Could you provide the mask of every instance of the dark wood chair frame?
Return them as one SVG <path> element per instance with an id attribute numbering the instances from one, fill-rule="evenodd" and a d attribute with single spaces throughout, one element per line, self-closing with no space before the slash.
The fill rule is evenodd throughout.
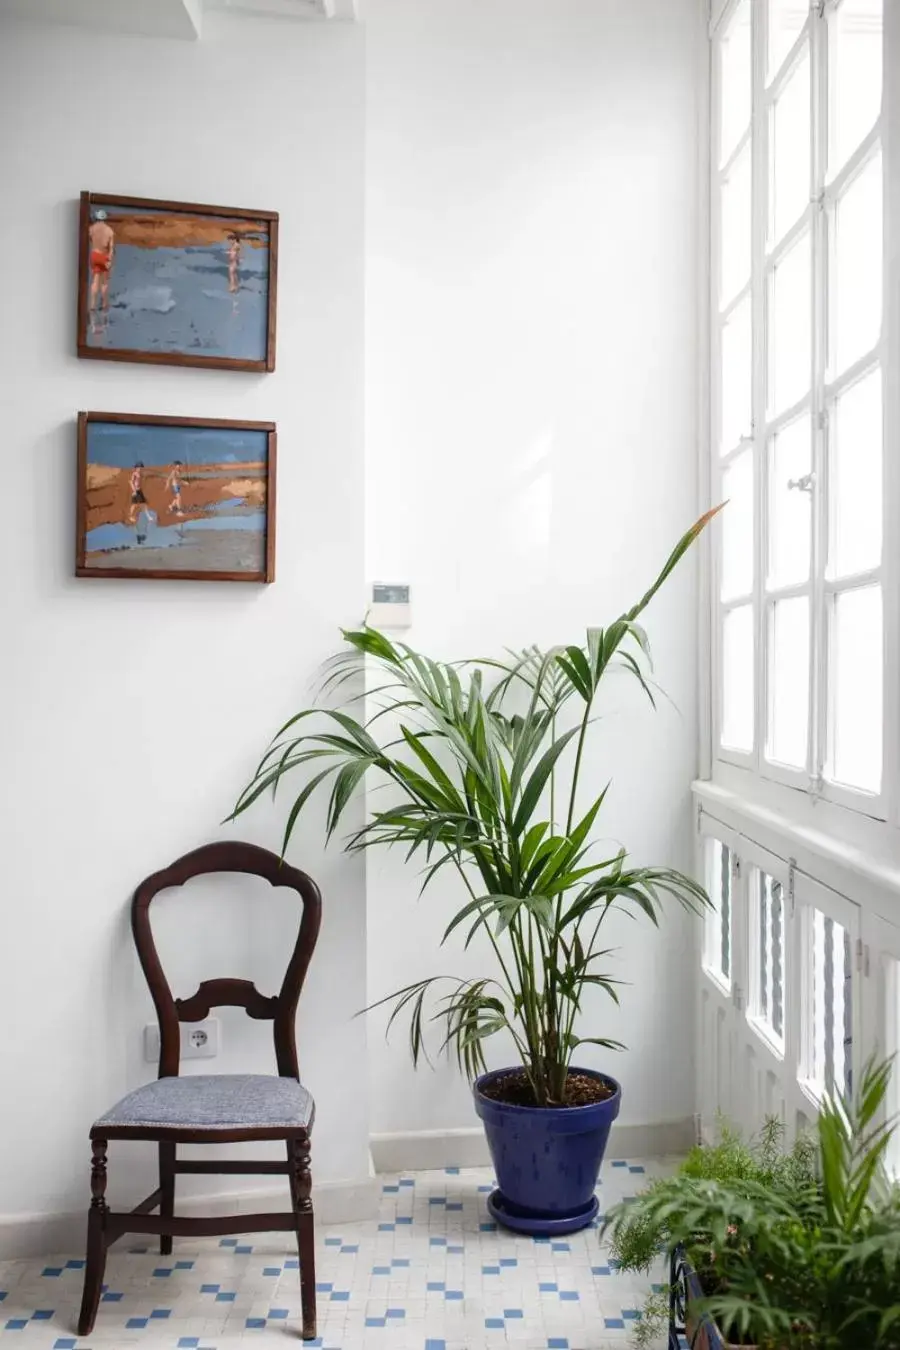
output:
<path id="1" fill-rule="evenodd" d="M 296 1010 L 304 979 L 316 944 L 321 918 L 321 895 L 312 879 L 266 850 L 246 843 L 224 842 L 201 847 L 144 880 L 135 891 L 132 904 L 132 930 L 140 962 L 154 1002 L 160 1030 L 159 1078 L 179 1075 L 180 1023 L 202 1021 L 215 1006 L 242 1006 L 252 1019 L 272 1020 L 278 1075 L 299 1080 L 295 1033 Z M 125 1233 L 159 1234 L 161 1254 L 171 1254 L 173 1236 L 200 1237 L 274 1231 L 296 1232 L 300 1270 L 303 1340 L 316 1338 L 314 1219 L 311 1195 L 310 1150 L 311 1118 L 306 1128 L 198 1129 L 95 1125 L 90 1132 L 92 1152 L 91 1191 L 83 1297 L 78 1325 L 78 1336 L 89 1336 L 96 1319 L 108 1247 Z M 302 916 L 297 940 L 278 996 L 265 997 L 250 980 L 225 978 L 203 981 L 194 995 L 184 1000 L 174 998 L 163 971 L 152 934 L 149 913 L 151 901 L 162 890 L 181 886 L 194 877 L 211 873 L 242 873 L 260 876 L 273 886 L 293 888 L 302 900 Z M 211 1217 L 175 1217 L 175 1176 L 196 1173 L 287 1175 L 292 1203 L 291 1211 Z M 156 1141 L 159 1149 L 159 1186 L 130 1212 L 113 1213 L 106 1203 L 107 1146 L 110 1139 Z M 273 1139 L 286 1142 L 287 1160 L 178 1160 L 177 1144 L 203 1144 Z"/>

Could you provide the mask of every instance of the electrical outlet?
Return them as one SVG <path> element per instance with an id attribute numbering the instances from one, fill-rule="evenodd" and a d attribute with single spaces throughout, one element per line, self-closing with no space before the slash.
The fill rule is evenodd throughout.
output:
<path id="1" fill-rule="evenodd" d="M 198 1023 L 180 1024 L 180 1051 L 182 1059 L 205 1058 L 218 1056 L 220 1041 L 220 1020 L 212 1017 Z M 146 1024 L 144 1031 L 144 1051 L 146 1062 L 158 1063 L 160 1051 L 160 1038 L 158 1024 Z"/>

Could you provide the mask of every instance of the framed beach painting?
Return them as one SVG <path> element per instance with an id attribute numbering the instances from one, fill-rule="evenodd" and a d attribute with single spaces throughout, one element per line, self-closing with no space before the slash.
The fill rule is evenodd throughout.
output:
<path id="1" fill-rule="evenodd" d="M 76 576 L 83 577 L 135 578 L 269 582 L 274 581 L 276 431 L 273 423 L 151 416 L 81 411 L 78 416 Z"/>
<path id="2" fill-rule="evenodd" d="M 79 357 L 265 372 L 275 368 L 278 213 L 82 192 L 80 209 L 77 349 Z"/>

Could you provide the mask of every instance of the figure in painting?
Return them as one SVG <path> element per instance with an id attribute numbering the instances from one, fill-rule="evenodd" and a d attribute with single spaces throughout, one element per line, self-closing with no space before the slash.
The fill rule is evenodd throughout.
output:
<path id="1" fill-rule="evenodd" d="M 166 488 L 172 495 L 169 507 L 169 512 L 180 516 L 184 515 L 181 498 L 182 486 L 181 474 L 183 467 L 182 461 L 175 459 L 166 480 Z"/>
<path id="2" fill-rule="evenodd" d="M 109 307 L 109 281 L 115 255 L 115 234 L 107 219 L 106 210 L 97 210 L 89 228 L 90 260 L 91 282 L 89 307 L 93 324 L 99 310 L 107 311 Z"/>
<path id="3" fill-rule="evenodd" d="M 228 251 L 229 292 L 235 296 L 239 289 L 239 266 L 241 254 L 241 241 L 238 235 L 234 233 L 230 236 Z"/>
<path id="4" fill-rule="evenodd" d="M 144 462 L 139 460 L 135 464 L 130 477 L 130 488 L 131 498 L 128 522 L 132 525 L 136 524 L 138 529 L 137 542 L 142 544 L 143 540 L 141 532 L 141 520 L 146 518 L 146 512 L 140 509 L 146 507 L 146 499 L 143 489 L 143 478 Z"/>

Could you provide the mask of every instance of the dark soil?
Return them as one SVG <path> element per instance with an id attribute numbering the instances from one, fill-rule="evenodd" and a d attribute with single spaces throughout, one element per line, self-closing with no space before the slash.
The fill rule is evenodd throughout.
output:
<path id="1" fill-rule="evenodd" d="M 570 1071 L 567 1077 L 563 1101 L 545 1104 L 551 1109 L 589 1105 L 604 1101 L 613 1095 L 614 1089 L 604 1082 L 584 1073 Z M 511 1105 L 526 1107 L 535 1107 L 539 1106 L 524 1070 L 513 1070 L 498 1077 L 481 1089 L 482 1095 L 490 1099 Z"/>

